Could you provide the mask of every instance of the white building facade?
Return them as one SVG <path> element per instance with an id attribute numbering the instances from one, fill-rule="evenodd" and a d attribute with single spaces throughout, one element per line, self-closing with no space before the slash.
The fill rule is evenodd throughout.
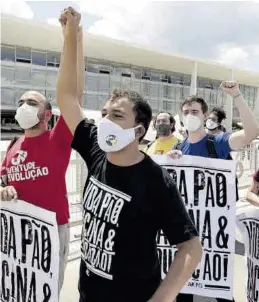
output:
<path id="1" fill-rule="evenodd" d="M 196 94 L 204 98 L 208 103 L 210 107 L 217 106 L 224 106 L 229 117 L 234 113 L 234 118 L 238 118 L 238 112 L 231 109 L 231 101 L 227 100 L 226 95 L 219 90 L 220 81 L 233 78 L 238 81 L 245 98 L 252 110 L 259 106 L 259 73 L 243 70 L 237 70 L 221 65 L 163 53 L 159 53 L 152 50 L 102 37 L 84 33 L 84 52 L 86 65 L 83 107 L 92 110 L 100 110 L 105 103 L 109 92 L 114 88 L 130 88 L 139 92 L 149 101 L 154 114 L 161 110 L 169 111 L 174 114 L 178 113 L 180 104 L 187 95 Z M 55 93 L 56 82 L 62 47 L 62 34 L 59 27 L 12 17 L 2 16 L 1 67 L 1 93 L 2 111 L 16 108 L 17 103 L 24 92 L 31 89 L 39 91 L 52 101 L 53 106 L 56 106 Z"/>

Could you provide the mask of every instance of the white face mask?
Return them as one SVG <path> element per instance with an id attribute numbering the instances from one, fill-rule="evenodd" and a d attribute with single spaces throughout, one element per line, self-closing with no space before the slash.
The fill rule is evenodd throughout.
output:
<path id="1" fill-rule="evenodd" d="M 101 149 L 106 152 L 113 152 L 120 151 L 131 143 L 136 139 L 135 132 L 135 128 L 125 129 L 121 128 L 120 126 L 105 118 L 103 118 L 100 122 L 97 129 L 98 137 L 98 144 Z"/>
<path id="2" fill-rule="evenodd" d="M 191 114 L 187 114 L 189 115 L 183 117 L 183 121 L 184 125 L 189 132 L 196 132 L 201 126 L 202 122 L 200 118 Z"/>
<path id="3" fill-rule="evenodd" d="M 34 106 L 31 106 L 26 103 L 23 104 L 23 105 L 18 108 L 17 109 L 16 113 L 15 118 L 19 124 L 22 129 L 26 130 L 31 128 L 40 122 L 39 118 L 38 117 L 38 112 L 39 108 Z"/>
<path id="4" fill-rule="evenodd" d="M 210 119 L 209 118 L 206 122 L 206 128 L 210 130 L 216 130 L 214 129 L 218 128 L 218 124 Z"/>

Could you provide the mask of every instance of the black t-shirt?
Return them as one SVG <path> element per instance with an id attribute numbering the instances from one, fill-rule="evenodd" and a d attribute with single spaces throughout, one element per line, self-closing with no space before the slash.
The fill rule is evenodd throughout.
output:
<path id="1" fill-rule="evenodd" d="M 158 230 L 162 229 L 171 245 L 178 244 L 197 236 L 196 230 L 187 213 L 177 189 L 172 179 L 167 172 L 146 155 L 144 159 L 137 164 L 125 167 L 114 165 L 106 160 L 106 154 L 99 147 L 97 141 L 97 127 L 84 120 L 77 127 L 71 147 L 80 154 L 88 167 L 88 176 L 84 190 L 83 199 L 83 221 L 80 274 L 79 287 L 81 301 L 88 302 L 145 302 L 149 300 L 159 285 L 161 277 L 156 245 L 156 238 Z"/>

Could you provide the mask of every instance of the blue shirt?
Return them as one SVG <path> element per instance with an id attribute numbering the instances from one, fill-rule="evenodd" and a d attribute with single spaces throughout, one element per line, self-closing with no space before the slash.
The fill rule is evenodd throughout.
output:
<path id="1" fill-rule="evenodd" d="M 183 155 L 188 155 L 205 157 L 209 157 L 209 155 L 206 142 L 208 137 L 208 133 L 203 139 L 196 143 L 191 143 L 190 144 L 188 136 L 182 143 L 181 148 Z M 220 134 L 214 135 L 214 143 L 215 149 L 218 155 L 218 158 L 223 159 L 227 159 L 228 155 L 232 151 L 229 144 L 229 138 L 231 134 L 232 133 L 222 133 L 224 134 Z"/>

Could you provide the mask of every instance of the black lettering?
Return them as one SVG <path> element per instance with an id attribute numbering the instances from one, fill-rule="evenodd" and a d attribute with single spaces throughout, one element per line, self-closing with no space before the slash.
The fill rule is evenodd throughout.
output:
<path id="1" fill-rule="evenodd" d="M 50 301 L 51 295 L 51 290 L 49 284 L 45 283 L 43 286 L 43 290 L 44 298 L 43 302 L 47 302 Z"/>
<path id="2" fill-rule="evenodd" d="M 13 217 L 10 217 L 10 223 L 9 236 L 8 253 L 9 258 L 11 254 L 11 249 L 12 251 L 12 252 L 14 260 L 16 260 L 16 243 L 15 230 L 14 226 Z"/>
<path id="3" fill-rule="evenodd" d="M 52 248 L 51 243 L 51 239 L 49 231 L 47 227 L 46 226 L 42 226 L 41 230 L 42 242 L 42 251 L 41 264 L 42 270 L 46 273 L 48 273 L 50 269 L 51 263 L 51 250 Z"/>
<path id="4" fill-rule="evenodd" d="M 204 189 L 205 185 L 205 174 L 200 170 L 194 170 L 194 206 L 198 206 L 199 204 L 199 192 Z"/>
<path id="5" fill-rule="evenodd" d="M 216 176 L 216 194 L 217 198 L 216 200 L 218 207 L 225 207 L 227 203 L 227 192 L 226 179 L 225 175 L 221 173 L 217 173 Z"/>
<path id="6" fill-rule="evenodd" d="M 10 291 L 7 287 L 6 289 L 5 281 L 5 278 L 9 276 L 9 269 L 8 262 L 5 260 L 3 260 L 2 263 L 2 268 L 1 266 L 2 272 L 2 278 L 1 283 L 2 291 L 2 295 L 4 300 L 9 301 L 10 295 Z"/>
<path id="7" fill-rule="evenodd" d="M 34 261 L 36 261 L 36 265 L 39 270 L 40 268 L 40 259 L 39 244 L 38 233 L 35 229 L 34 234 L 34 242 L 32 258 L 32 267 L 34 267 Z"/>
<path id="8" fill-rule="evenodd" d="M 208 240 L 208 247 L 211 248 L 212 246 L 211 229 L 211 224 L 210 211 L 206 209 L 205 214 L 203 227 L 202 234 L 202 238 L 201 242 L 204 247 L 204 241 L 207 240 Z"/>
<path id="9" fill-rule="evenodd" d="M 206 253 L 204 259 L 204 267 L 203 280 L 207 280 L 211 281 L 212 280 L 211 271 L 210 260 L 209 255 L 210 254 Z"/>
<path id="10" fill-rule="evenodd" d="M 221 256 L 218 254 L 214 254 L 213 257 L 213 278 L 215 281 L 219 281 L 221 278 Z"/>
<path id="11" fill-rule="evenodd" d="M 182 197 L 185 204 L 186 205 L 188 205 L 188 199 L 187 190 L 186 181 L 185 172 L 186 171 L 182 170 L 180 172 L 180 179 L 179 190 L 181 197 Z"/>
<path id="12" fill-rule="evenodd" d="M 20 266 L 18 264 L 16 268 L 16 272 L 17 294 L 17 301 L 26 301 L 27 291 L 27 282 L 28 278 L 27 273 L 27 268 L 24 268 L 24 276 L 22 275 L 22 271 Z"/>
<path id="13" fill-rule="evenodd" d="M 212 180 L 211 177 L 208 177 L 207 183 L 207 187 L 205 203 L 205 207 L 208 207 L 209 206 L 209 202 L 211 203 L 211 207 L 215 207 L 215 201 L 213 188 L 212 184 Z"/>
<path id="14" fill-rule="evenodd" d="M 8 238 L 8 224 L 6 215 L 3 213 L 1 213 L 1 251 L 2 253 L 7 254 L 7 250 L 8 250 L 7 246 Z"/>
<path id="15" fill-rule="evenodd" d="M 218 218 L 218 220 L 219 230 L 216 236 L 216 243 L 219 248 L 223 248 L 227 249 L 228 247 L 229 234 L 225 234 L 225 232 L 224 232 L 227 226 L 228 222 L 226 217 L 224 216 L 222 216 Z"/>
<path id="16" fill-rule="evenodd" d="M 32 226 L 30 221 L 26 219 L 21 219 L 21 233 L 22 239 L 21 237 L 22 250 L 22 254 L 21 261 L 22 263 L 26 263 L 27 259 L 26 260 L 27 254 L 27 245 L 31 245 L 32 243 Z"/>
<path id="17" fill-rule="evenodd" d="M 28 302 L 37 302 L 36 297 L 36 277 L 35 272 L 32 272 L 30 286 L 29 288 L 31 289 L 29 291 Z"/>
<path id="18" fill-rule="evenodd" d="M 190 218 L 196 227 L 197 230 L 200 234 L 200 210 L 198 209 L 188 209 L 188 213 L 190 217 Z M 195 215 L 196 212 L 196 217 Z M 194 212 L 195 210 L 195 214 Z"/>

